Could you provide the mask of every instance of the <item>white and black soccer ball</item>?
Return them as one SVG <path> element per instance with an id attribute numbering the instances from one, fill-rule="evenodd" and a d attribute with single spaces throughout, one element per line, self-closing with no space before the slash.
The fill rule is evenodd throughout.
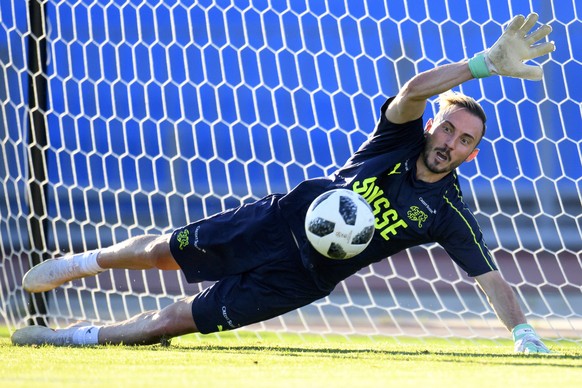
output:
<path id="1" fill-rule="evenodd" d="M 362 196 L 350 190 L 344 189 L 335 189 L 319 195 L 311 204 L 306 214 L 305 223 L 306 234 L 311 244 L 320 254 L 333 259 L 348 259 L 362 252 L 368 245 L 373 237 L 375 218 L 370 206 Z"/>

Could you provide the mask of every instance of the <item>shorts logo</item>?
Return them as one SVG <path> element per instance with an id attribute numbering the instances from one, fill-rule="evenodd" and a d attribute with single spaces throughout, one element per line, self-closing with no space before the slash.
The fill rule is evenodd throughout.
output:
<path id="1" fill-rule="evenodd" d="M 178 233 L 177 239 L 179 243 L 179 249 L 182 250 L 189 244 L 189 231 L 186 229 Z"/>
<path id="2" fill-rule="evenodd" d="M 200 226 L 197 226 L 194 232 L 194 244 L 193 244 L 195 248 L 204 253 L 206 253 L 206 250 L 200 247 L 199 244 L 199 234 Z"/>
<path id="3" fill-rule="evenodd" d="M 223 316 L 226 321 L 227 324 L 232 328 L 236 328 L 235 324 L 233 322 L 229 317 L 227 313 L 227 309 L 226 306 L 222 306 L 221 310 Z"/>
<path id="4" fill-rule="evenodd" d="M 422 229 L 422 223 L 426 221 L 428 217 L 427 214 L 422 211 L 416 206 L 411 206 L 408 212 L 407 213 L 408 218 L 412 221 L 417 221 L 418 223 L 418 227 Z"/>

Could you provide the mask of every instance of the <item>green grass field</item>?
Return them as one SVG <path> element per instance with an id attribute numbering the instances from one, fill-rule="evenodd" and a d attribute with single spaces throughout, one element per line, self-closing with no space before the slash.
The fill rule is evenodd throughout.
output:
<path id="1" fill-rule="evenodd" d="M 174 339 L 169 347 L 156 346 L 138 347 L 113 346 L 92 348 L 14 347 L 10 343 L 8 330 L 0 330 L 0 387 L 67 387 L 71 386 L 112 387 L 182 387 L 277 387 L 292 386 L 296 387 L 431 386 L 544 387 L 579 387 L 582 380 L 582 347 L 578 345 L 550 346 L 559 356 L 513 355 L 511 342 L 501 343 L 435 339 L 434 341 L 355 338 L 301 338 L 291 335 L 282 339 L 276 336 L 248 334 L 200 337 L 190 336 Z"/>

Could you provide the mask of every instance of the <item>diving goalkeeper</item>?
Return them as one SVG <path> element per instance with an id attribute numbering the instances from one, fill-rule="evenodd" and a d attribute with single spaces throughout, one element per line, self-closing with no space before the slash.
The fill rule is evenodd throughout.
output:
<path id="1" fill-rule="evenodd" d="M 68 328 L 55 330 L 42 326 L 30 326 L 14 331 L 11 341 L 17 345 L 48 344 L 60 346 L 78 346 L 104 344 L 151 344 L 193 332 L 208 333 L 233 329 L 272 318 L 303 306 L 329 295 L 337 284 L 362 268 L 415 245 L 437 242 L 447 251 L 453 261 L 479 284 L 500 320 L 512 334 L 517 352 L 548 353 L 548 349 L 527 321 L 512 289 L 500 274 L 487 247 L 475 218 L 462 199 L 455 168 L 477 156 L 479 143 L 485 133 L 486 116 L 481 106 L 472 98 L 449 90 L 473 79 L 497 75 L 533 80 L 542 80 L 542 67 L 523 63 L 554 51 L 554 42 L 543 42 L 552 29 L 547 24 L 535 29 L 538 16 L 534 12 L 526 18 L 516 15 L 493 46 L 470 59 L 437 67 L 415 76 L 382 106 L 377 126 L 369 138 L 349 160 L 330 177 L 307 180 L 286 194 L 272 194 L 254 203 L 241 206 L 195 222 L 162 236 L 147 235 L 139 236 L 103 249 L 47 260 L 29 270 L 23 278 L 23 288 L 29 292 L 45 292 L 77 278 L 95 275 L 108 269 L 144 269 L 181 270 L 189 282 L 214 281 L 213 285 L 200 293 L 180 300 L 158 311 L 144 312 L 126 321 L 98 326 L 81 323 Z M 360 190 L 365 187 L 378 192 L 372 204 L 376 211 L 376 228 L 372 242 L 362 253 L 348 260 L 332 260 L 318 254 L 309 244 L 304 228 L 304 218 L 311 201 L 325 191 L 337 188 Z M 439 95 L 439 109 L 434 119 L 423 120 L 427 99 Z M 408 216 L 410 208 L 423 215 L 421 222 Z"/>

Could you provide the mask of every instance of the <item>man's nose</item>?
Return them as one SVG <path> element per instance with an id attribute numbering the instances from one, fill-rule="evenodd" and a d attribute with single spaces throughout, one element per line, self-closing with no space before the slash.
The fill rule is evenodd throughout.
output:
<path id="1" fill-rule="evenodd" d="M 454 147 L 456 139 L 452 136 L 450 136 L 445 140 L 445 144 L 444 144 L 447 149 L 447 150 L 451 150 L 455 148 Z"/>

